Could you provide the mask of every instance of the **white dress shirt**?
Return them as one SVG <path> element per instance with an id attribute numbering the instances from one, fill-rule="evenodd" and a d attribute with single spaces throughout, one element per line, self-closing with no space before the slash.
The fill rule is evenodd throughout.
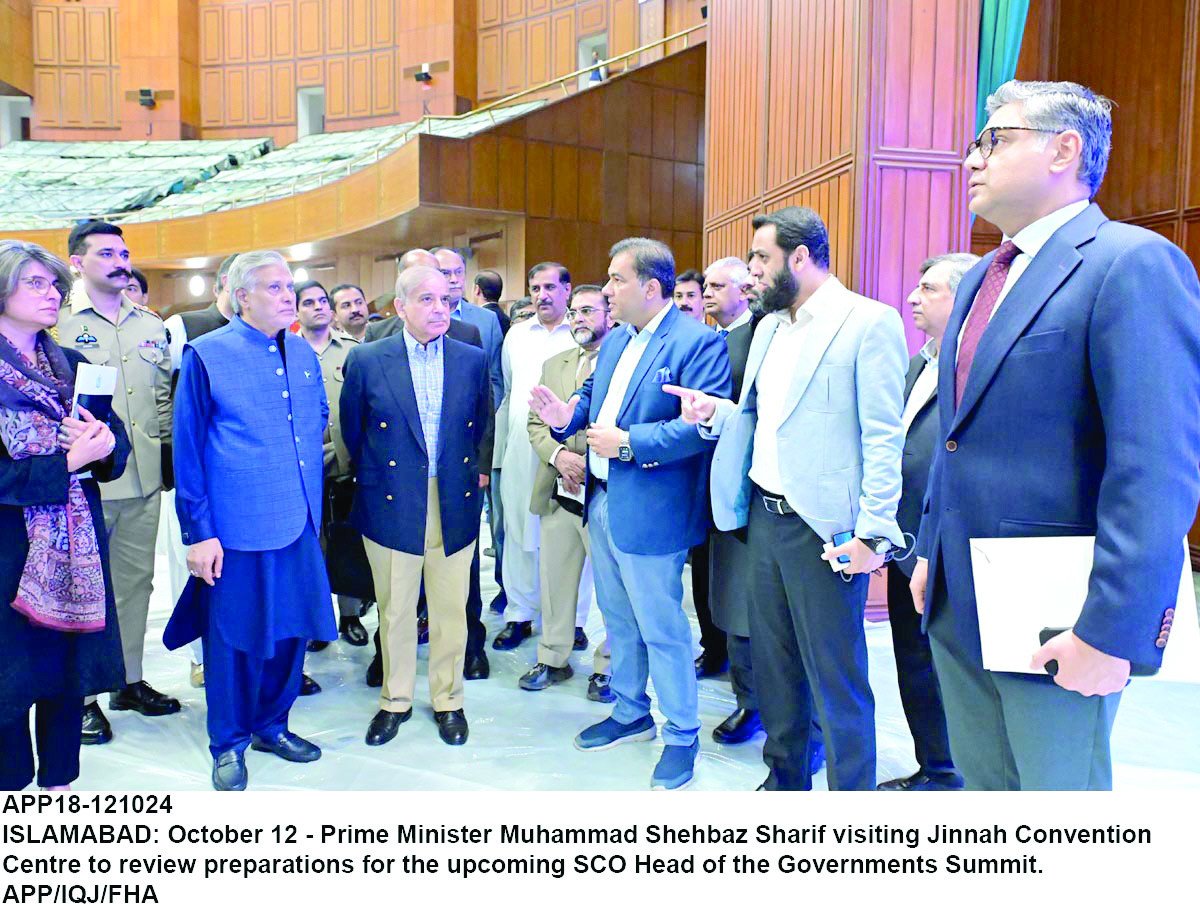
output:
<path id="1" fill-rule="evenodd" d="M 640 332 L 629 323 L 623 327 L 632 337 L 625 347 L 620 356 L 595 422 L 600 425 L 609 426 L 615 425 L 617 417 L 628 390 L 629 384 L 648 345 L 672 304 L 668 302 Z M 609 459 L 598 455 L 590 448 L 588 453 L 590 473 L 607 483 L 609 473 Z"/>
<path id="2" fill-rule="evenodd" d="M 743 325 L 747 324 L 751 321 L 752 315 L 751 311 L 747 308 L 726 328 L 717 327 L 718 333 L 725 337 L 734 330 Z"/>
<path id="3" fill-rule="evenodd" d="M 938 378 L 938 366 L 939 360 L 937 339 L 930 338 L 919 352 L 926 362 L 924 368 L 915 381 L 904 407 L 902 422 L 906 434 L 916 416 L 936 391 Z"/>
<path id="4" fill-rule="evenodd" d="M 501 492 L 504 509 L 506 534 L 511 535 L 515 545 L 530 552 L 538 546 L 538 518 L 528 510 L 539 461 L 529 439 L 528 428 L 529 403 L 532 388 L 539 383 L 546 360 L 576 346 L 568 322 L 565 318 L 556 326 L 547 329 L 536 317 L 512 327 L 503 342 L 502 362 L 507 404 L 507 427 L 497 427 L 496 432 L 505 434 Z"/>
<path id="5" fill-rule="evenodd" d="M 842 286 L 831 275 L 798 310 L 793 322 L 790 311 L 772 313 L 766 317 L 778 320 L 780 324 L 776 329 L 755 380 L 757 399 L 757 418 L 754 436 L 752 461 L 749 476 L 759 487 L 771 493 L 782 494 L 783 484 L 779 470 L 777 434 L 786 416 L 784 410 L 801 350 L 813 321 L 830 307 L 838 305 L 836 291 Z"/>
<path id="6" fill-rule="evenodd" d="M 1090 204 L 1090 200 L 1081 200 L 1062 207 L 1028 225 L 1011 237 L 1005 235 L 1004 241 L 1011 240 L 1020 251 L 1012 261 L 1005 281 L 989 319 L 994 318 L 1012 288 L 1042 248 L 1056 231 L 1085 210 Z M 966 327 L 966 318 L 958 336 L 957 345 L 960 346 L 963 333 Z"/>

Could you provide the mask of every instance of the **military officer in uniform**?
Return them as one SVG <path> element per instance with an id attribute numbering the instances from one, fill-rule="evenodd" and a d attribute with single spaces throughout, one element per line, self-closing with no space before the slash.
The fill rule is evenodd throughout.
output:
<path id="1" fill-rule="evenodd" d="M 335 329 L 331 304 L 323 285 L 315 281 L 306 281 L 296 287 L 300 334 L 311 346 L 319 361 L 326 394 L 329 404 L 329 414 L 324 441 L 324 462 L 326 486 L 326 508 L 331 485 L 351 477 L 350 460 L 340 431 L 339 407 L 344 365 L 349 352 L 358 343 L 352 336 Z M 339 634 L 352 646 L 366 646 L 368 635 L 359 618 L 364 602 L 359 598 L 338 593 L 337 597 L 340 617 Z M 324 642 L 311 642 L 308 650 L 323 650 L 328 644 Z"/>
<path id="2" fill-rule="evenodd" d="M 126 669 L 126 685 L 109 697 L 110 710 L 133 710 L 150 717 L 178 713 L 180 702 L 153 689 L 143 678 L 142 663 L 147 615 L 151 593 L 162 488 L 162 441 L 171 439 L 171 365 L 167 336 L 161 318 L 146 308 L 133 304 L 124 294 L 132 276 L 129 253 L 118 226 L 94 220 L 75 226 L 68 238 L 70 261 L 81 277 L 74 286 L 68 304 L 61 309 L 56 330 L 59 345 L 79 351 L 92 363 L 114 367 L 119 372 L 112 407 L 127 429 L 132 446 L 126 471 L 119 479 L 101 485 L 116 603 Z M 112 739 L 111 727 L 94 698 L 84 708 L 82 743 L 103 744 Z"/>

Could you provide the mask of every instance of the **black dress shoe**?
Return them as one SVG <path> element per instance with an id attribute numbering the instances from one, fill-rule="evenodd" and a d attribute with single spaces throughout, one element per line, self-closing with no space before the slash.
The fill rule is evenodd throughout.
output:
<path id="1" fill-rule="evenodd" d="M 299 695 L 302 696 L 309 696 L 317 694 L 322 691 L 322 687 L 311 677 L 307 674 L 303 672 Z"/>
<path id="2" fill-rule="evenodd" d="M 931 775 L 919 770 L 907 778 L 898 778 L 878 784 L 876 790 L 881 791 L 955 791 L 965 789 L 962 777 L 955 773 L 951 773 L 936 775 Z"/>
<path id="3" fill-rule="evenodd" d="M 438 726 L 441 739 L 448 745 L 463 745 L 467 741 L 469 729 L 463 709 L 453 710 L 454 711 L 435 712 L 435 720 Z"/>
<path id="4" fill-rule="evenodd" d="M 463 672 L 464 680 L 480 680 L 489 678 L 490 674 L 490 664 L 486 654 L 481 652 L 481 653 L 473 655 L 468 654 L 465 658 Z"/>
<path id="5" fill-rule="evenodd" d="M 376 606 L 376 602 L 372 600 L 362 601 L 359 612 L 359 616 L 362 617 L 366 615 L 372 607 Z"/>
<path id="6" fill-rule="evenodd" d="M 316 653 L 322 651 L 327 648 L 330 643 L 331 642 L 315 640 L 310 640 L 306 646 L 306 650 L 311 653 Z"/>
<path id="7" fill-rule="evenodd" d="M 248 778 L 243 755 L 235 750 L 230 750 L 218 756 L 214 761 L 211 780 L 214 790 L 221 791 L 240 791 L 245 790 Z"/>
<path id="8" fill-rule="evenodd" d="M 155 690 L 143 680 L 125 687 L 110 695 L 109 702 L 110 709 L 119 711 L 132 710 L 149 717 L 170 715 L 181 711 L 181 705 L 177 699 L 165 695 Z"/>
<path id="9" fill-rule="evenodd" d="M 427 644 L 429 640 L 429 619 L 427 613 L 417 617 L 417 641 L 418 645 Z"/>
<path id="10" fill-rule="evenodd" d="M 528 691 L 538 691 L 543 690 L 559 682 L 565 681 L 573 677 L 573 670 L 569 664 L 558 668 L 541 663 L 537 663 L 519 679 L 518 684 L 521 689 Z"/>
<path id="11" fill-rule="evenodd" d="M 412 715 L 412 708 L 400 713 L 379 710 L 370 723 L 366 734 L 365 741 L 368 746 L 377 746 L 385 744 L 390 741 L 396 736 L 399 726 L 409 720 Z"/>
<path id="12" fill-rule="evenodd" d="M 611 677 L 605 674 L 593 673 L 589 678 L 589 683 L 587 696 L 589 700 L 604 703 L 611 703 L 616 701 L 616 697 L 610 690 Z"/>
<path id="13" fill-rule="evenodd" d="M 84 705 L 81 730 L 81 745 L 97 745 L 106 743 L 112 740 L 113 736 L 111 728 L 98 703 L 93 703 Z"/>
<path id="14" fill-rule="evenodd" d="M 529 620 L 524 622 L 508 622 L 505 627 L 496 637 L 493 642 L 493 648 L 497 650 L 511 650 L 517 647 L 532 634 L 532 624 Z"/>
<path id="15" fill-rule="evenodd" d="M 589 645 L 589 640 L 583 628 L 578 626 L 575 629 L 574 639 L 572 651 L 583 651 L 587 649 Z"/>
<path id="16" fill-rule="evenodd" d="M 713 730 L 712 738 L 718 743 L 727 744 L 738 744 L 746 742 L 762 729 L 761 719 L 758 711 L 739 708 L 735 711 Z"/>
<path id="17" fill-rule="evenodd" d="M 723 658 L 719 658 L 711 657 L 707 652 L 704 652 L 694 661 L 696 678 L 701 679 L 719 675 L 727 670 L 729 665 L 727 657 Z"/>
<path id="18" fill-rule="evenodd" d="M 351 645 L 358 647 L 365 646 L 368 642 L 369 636 L 366 630 L 358 618 L 353 616 L 341 617 L 339 628 L 340 636 Z"/>
<path id="19" fill-rule="evenodd" d="M 270 738 L 265 738 L 254 735 L 251 739 L 251 749 L 262 752 L 268 752 L 290 762 L 303 763 L 315 761 L 321 758 L 321 751 L 319 747 L 297 735 L 285 730 Z"/>
<path id="20" fill-rule="evenodd" d="M 365 676 L 365 683 L 367 687 L 378 688 L 382 686 L 383 678 L 383 667 L 381 654 L 377 653 L 367 668 Z"/>

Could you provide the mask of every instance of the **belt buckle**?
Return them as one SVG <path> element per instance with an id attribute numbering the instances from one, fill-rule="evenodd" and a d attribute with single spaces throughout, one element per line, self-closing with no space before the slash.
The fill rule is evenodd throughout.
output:
<path id="1" fill-rule="evenodd" d="M 779 497 L 772 497 L 765 494 L 761 494 L 764 506 L 769 513 L 782 516 L 786 514 L 784 510 L 784 500 Z"/>

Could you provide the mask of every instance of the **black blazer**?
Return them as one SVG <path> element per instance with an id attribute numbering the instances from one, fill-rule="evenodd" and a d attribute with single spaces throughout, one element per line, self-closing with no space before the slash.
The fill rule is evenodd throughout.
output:
<path id="1" fill-rule="evenodd" d="M 725 338 L 727 344 L 733 384 L 732 396 L 731 400 L 736 403 L 740 398 L 742 383 L 756 323 L 752 321 L 732 330 Z"/>
<path id="2" fill-rule="evenodd" d="M 919 530 L 930 467 L 940 431 L 937 403 L 937 388 L 916 415 L 906 434 L 902 464 L 902 493 L 897 512 L 897 522 L 902 530 L 915 537 Z M 911 358 L 905 386 L 904 398 L 906 403 L 917 379 L 926 366 L 925 358 L 919 352 Z M 905 574 L 911 576 L 916 559 L 915 554 L 893 564 Z"/>
<path id="3" fill-rule="evenodd" d="M 386 548 L 416 555 L 423 555 L 428 494 L 428 458 L 437 457 L 437 481 L 445 552 L 449 555 L 475 542 L 478 534 L 482 493 L 478 485 L 479 473 L 489 473 L 490 465 L 479 464 L 477 454 L 490 414 L 488 360 L 483 350 L 445 337 L 443 354 L 446 367 L 437 453 L 427 453 L 403 335 L 397 334 L 377 342 L 356 346 L 346 359 L 340 405 L 343 436 L 353 464 L 356 488 L 351 520 L 360 533 Z"/>

